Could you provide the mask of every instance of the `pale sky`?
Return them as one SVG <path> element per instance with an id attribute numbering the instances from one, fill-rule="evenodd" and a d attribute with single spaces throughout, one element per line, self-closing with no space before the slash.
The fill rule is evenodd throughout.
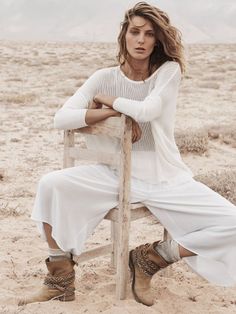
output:
<path id="1" fill-rule="evenodd" d="M 115 41 L 119 30 L 119 25 L 123 17 L 125 11 L 139 1 L 127 0 L 87 0 L 83 1 L 79 0 L 0 0 L 0 39 L 8 39 L 64 41 Z M 149 0 L 148 3 L 158 6 L 169 14 L 172 23 L 180 29 L 186 42 L 236 42 L 236 0 L 198 0 L 194 1 L 186 0 Z"/>

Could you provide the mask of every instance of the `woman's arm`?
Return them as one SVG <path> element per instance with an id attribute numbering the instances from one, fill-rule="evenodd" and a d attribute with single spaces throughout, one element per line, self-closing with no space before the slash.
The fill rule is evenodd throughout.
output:
<path id="1" fill-rule="evenodd" d="M 178 89 L 181 78 L 181 72 L 179 64 L 176 62 L 168 62 L 161 70 L 158 74 L 155 86 L 151 93 L 142 101 L 131 100 L 131 99 L 120 97 L 117 98 L 99 94 L 94 97 L 95 102 L 102 103 L 109 107 L 114 109 L 131 117 L 138 122 L 144 122 L 151 121 L 160 116 L 161 114 L 163 104 L 163 100 L 168 99 L 168 97 L 175 97 Z"/>
<path id="2" fill-rule="evenodd" d="M 110 117 L 120 116 L 120 113 L 112 109 L 108 108 L 106 109 L 88 109 L 85 116 L 85 123 L 88 125 L 92 125 L 98 122 L 106 119 Z"/>
<path id="3" fill-rule="evenodd" d="M 115 110 L 111 111 L 104 110 L 97 112 L 91 111 L 88 109 L 89 105 L 92 101 L 93 97 L 97 94 L 101 82 L 104 76 L 106 69 L 102 69 L 97 71 L 89 77 L 87 81 L 79 88 L 75 94 L 66 101 L 62 108 L 57 111 L 54 118 L 54 124 L 55 128 L 62 129 L 74 129 L 84 127 L 91 123 L 99 121 L 107 118 L 107 117 L 115 115 Z"/>

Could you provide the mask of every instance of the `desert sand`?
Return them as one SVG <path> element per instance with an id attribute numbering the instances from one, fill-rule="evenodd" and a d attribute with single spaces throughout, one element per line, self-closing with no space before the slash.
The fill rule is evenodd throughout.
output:
<path id="1" fill-rule="evenodd" d="M 158 273 L 153 280 L 153 285 L 156 295 L 155 305 L 150 308 L 135 302 L 130 291 L 126 301 L 115 301 L 115 282 L 114 271 L 110 266 L 109 256 L 94 260 L 80 265 L 76 270 L 76 301 L 65 303 L 57 301 L 31 304 L 19 308 L 16 303 L 19 296 L 29 293 L 40 286 L 46 271 L 44 260 L 47 256 L 47 246 L 40 237 L 34 223 L 30 218 L 38 181 L 42 175 L 62 167 L 63 133 L 53 128 L 53 117 L 56 111 L 96 69 L 116 64 L 116 44 L 94 44 L 43 42 L 19 42 L 1 41 L 0 52 L 1 77 L 0 82 L 0 202 L 0 313 L 92 313 L 126 313 L 205 314 L 236 313 L 236 288 L 227 288 L 213 286 L 192 272 L 183 260 L 171 266 L 170 270 Z M 186 47 L 188 65 L 186 74 L 181 84 L 176 121 L 176 138 L 184 160 L 199 178 L 236 204 L 236 110 L 235 106 L 236 94 L 236 45 L 192 45 Z M 153 217 L 132 223 L 130 246 L 157 240 L 161 237 L 163 229 Z M 93 236 L 88 239 L 87 247 L 91 248 L 100 243 L 107 243 L 109 239 L 109 223 L 104 221 L 97 228 Z"/>

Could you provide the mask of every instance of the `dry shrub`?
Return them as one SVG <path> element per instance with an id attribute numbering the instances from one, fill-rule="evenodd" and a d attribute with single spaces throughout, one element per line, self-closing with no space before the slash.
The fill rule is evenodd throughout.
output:
<path id="1" fill-rule="evenodd" d="M 60 92 L 63 92 L 61 94 L 66 97 L 70 96 L 68 97 L 70 97 L 74 94 L 76 90 L 73 88 L 69 88 L 65 89 L 61 89 Z"/>
<path id="2" fill-rule="evenodd" d="M 198 86 L 198 87 L 202 88 L 213 89 L 218 89 L 220 88 L 220 84 L 219 84 L 215 82 L 201 82 L 203 83 L 199 83 Z"/>
<path id="3" fill-rule="evenodd" d="M 87 79 L 81 79 L 83 78 L 80 79 L 76 82 L 75 87 L 79 87 L 83 85 L 86 80 Z"/>
<path id="4" fill-rule="evenodd" d="M 5 95 L 5 97 L 3 97 L 2 101 L 5 101 L 9 103 L 24 104 L 29 103 L 35 100 L 37 96 L 33 93 L 27 93 L 23 94 L 19 94 L 13 95 L 15 94 L 9 95 Z"/>
<path id="5" fill-rule="evenodd" d="M 236 205 L 236 171 L 234 170 L 224 170 L 224 171 L 209 173 L 202 175 L 195 176 L 196 180 L 201 182 L 209 187 L 213 190 L 221 195 L 231 202 Z"/>
<path id="6" fill-rule="evenodd" d="M 79 80 L 81 79 L 81 75 L 79 73 L 75 73 L 73 74 L 68 76 L 70 79 Z"/>
<path id="7" fill-rule="evenodd" d="M 201 79 L 204 81 L 219 81 L 220 80 L 219 76 L 207 75 L 208 76 L 203 76 Z"/>
<path id="8" fill-rule="evenodd" d="M 26 213 L 18 209 L 18 205 L 14 207 L 9 205 L 9 203 L 5 203 L 7 204 L 0 204 L 0 218 L 1 216 L 4 217 L 17 217 L 25 214 Z"/>
<path id="9" fill-rule="evenodd" d="M 23 79 L 19 77 L 11 77 L 13 78 L 9 78 L 4 81 L 8 82 L 23 82 Z"/>
<path id="10" fill-rule="evenodd" d="M 188 129 L 183 133 L 176 133 L 175 136 L 177 145 L 181 153 L 185 153 L 189 152 L 193 153 L 200 154 L 200 155 L 204 153 L 208 150 L 208 135 L 207 131 L 201 129 L 197 130 Z"/>
<path id="11" fill-rule="evenodd" d="M 188 74 L 184 75 L 184 79 L 191 79 L 194 78 L 190 75 L 186 75 Z"/>
<path id="12" fill-rule="evenodd" d="M 227 144 L 231 145 L 232 147 L 236 148 L 236 124 L 230 124 L 228 125 L 216 126 L 212 126 L 208 127 L 208 135 L 210 139 L 220 139 L 221 142 Z"/>
<path id="13" fill-rule="evenodd" d="M 39 54 L 40 53 L 36 50 L 32 50 L 32 52 L 34 56 L 38 56 Z"/>
<path id="14" fill-rule="evenodd" d="M 59 65 L 60 64 L 59 60 L 44 60 L 44 62 L 43 60 L 41 64 L 44 65 L 51 65 L 49 66 L 55 65 Z"/>
<path id="15" fill-rule="evenodd" d="M 207 69 L 212 71 L 210 72 L 214 72 L 221 73 L 221 74 L 226 72 L 227 71 L 224 65 L 222 67 L 216 66 L 212 66 L 211 68 L 207 67 L 210 69 Z"/>
<path id="16" fill-rule="evenodd" d="M 229 91 L 234 91 L 232 92 L 236 91 L 236 85 L 232 85 L 229 89 Z"/>
<path id="17" fill-rule="evenodd" d="M 236 71 L 236 67 L 232 65 L 231 65 L 227 67 L 227 71 Z"/>

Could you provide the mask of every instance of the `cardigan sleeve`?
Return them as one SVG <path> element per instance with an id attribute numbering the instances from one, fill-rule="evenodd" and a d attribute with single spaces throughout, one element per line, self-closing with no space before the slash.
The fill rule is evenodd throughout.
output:
<path id="1" fill-rule="evenodd" d="M 157 74 L 157 78 L 153 89 L 149 95 L 142 101 L 131 100 L 131 99 L 121 97 L 117 97 L 113 104 L 113 108 L 118 111 L 131 117 L 138 122 L 146 122 L 151 121 L 157 118 L 161 115 L 163 107 L 167 99 L 173 95 L 175 95 L 174 91 L 178 90 L 181 77 L 181 72 L 179 64 L 176 62 L 169 62 L 161 68 L 159 73 Z"/>
<path id="2" fill-rule="evenodd" d="M 89 103 L 97 93 L 97 91 L 99 88 L 99 84 L 103 75 L 103 70 L 98 70 L 88 78 L 88 80 L 78 89 L 74 95 L 67 100 L 64 104 L 56 113 L 54 119 L 54 127 L 60 129 L 66 130 L 67 129 L 72 129 L 81 128 L 87 126 L 85 121 L 85 117 Z"/>

